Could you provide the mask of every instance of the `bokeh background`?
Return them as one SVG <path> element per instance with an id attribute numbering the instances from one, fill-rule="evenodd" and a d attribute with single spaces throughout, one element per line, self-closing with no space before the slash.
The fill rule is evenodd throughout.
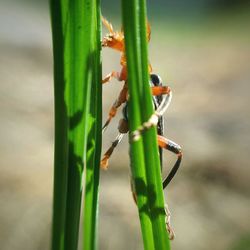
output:
<path id="1" fill-rule="evenodd" d="M 172 243 L 172 250 L 242 250 L 250 249 L 250 166 L 249 162 L 250 144 L 249 92 L 250 86 L 250 1 L 214 0 L 186 1 L 182 0 L 156 1 L 148 1 L 149 21 L 152 27 L 152 34 L 149 46 L 150 61 L 154 69 L 173 90 L 173 100 L 165 116 L 165 135 L 182 145 L 184 152 L 183 166 L 165 193 L 172 216 L 172 224 L 177 237 Z M 52 206 L 53 152 L 53 87 L 52 56 L 49 9 L 47 1 L 15 0 L 0 0 L 0 174 L 0 250 L 19 250 L 49 249 Z M 127 138 L 119 146 L 111 159 L 109 170 L 101 173 L 100 194 L 99 249 L 104 250 L 143 249 L 136 207 L 132 199 L 129 181 L 129 163 Z M 121 26 L 119 1 L 103 1 L 103 13 L 119 30 Z M 122 84 L 114 80 L 109 84 L 105 85 L 103 89 L 104 119 Z M 103 76 L 111 71 L 120 69 L 118 53 L 105 48 L 103 52 Z M 104 135 L 103 148 L 106 149 L 117 134 L 117 123 L 122 115 L 118 114 Z M 176 158 L 166 152 L 164 162 L 165 172 Z"/>

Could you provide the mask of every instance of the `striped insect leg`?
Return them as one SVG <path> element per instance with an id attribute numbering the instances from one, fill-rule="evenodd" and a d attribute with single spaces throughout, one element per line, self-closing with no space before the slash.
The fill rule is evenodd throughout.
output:
<path id="1" fill-rule="evenodd" d="M 163 189 L 169 184 L 175 175 L 180 165 L 182 158 L 182 151 L 180 146 L 174 142 L 160 135 L 157 136 L 158 145 L 163 149 L 169 150 L 177 155 L 177 160 L 166 178 L 164 179 L 163 184 Z M 173 240 L 175 236 L 174 232 L 171 226 L 170 219 L 171 215 L 169 210 L 167 204 L 165 204 L 165 211 L 166 217 L 165 221 L 166 223 L 166 227 L 168 231 L 170 240 Z"/>
<path id="2" fill-rule="evenodd" d="M 116 138 L 112 143 L 110 147 L 105 153 L 101 161 L 100 167 L 103 169 L 107 169 L 108 165 L 108 161 L 112 154 L 114 150 L 121 141 L 123 137 L 128 131 L 128 123 L 125 119 L 121 119 L 119 123 L 118 129 L 119 133 Z"/>
<path id="3" fill-rule="evenodd" d="M 124 135 L 125 134 L 119 133 L 116 138 L 112 143 L 110 147 L 104 154 L 103 158 L 102 158 L 100 166 L 101 168 L 106 170 L 108 167 L 108 163 L 109 159 L 111 156 L 113 152 L 116 147 L 121 141 Z"/>
<path id="4" fill-rule="evenodd" d="M 159 135 L 157 136 L 158 144 L 161 148 L 171 151 L 177 155 L 177 159 L 174 165 L 166 178 L 164 179 L 163 184 L 163 188 L 165 189 L 166 187 L 171 181 L 175 175 L 180 166 L 182 159 L 182 150 L 180 146 L 174 142 L 162 136 Z"/>
<path id="5" fill-rule="evenodd" d="M 109 112 L 109 115 L 104 125 L 103 124 L 102 132 L 104 132 L 109 124 L 112 118 L 116 116 L 117 110 L 121 105 L 127 101 L 128 92 L 127 83 L 125 82 L 123 87 L 120 93 L 118 98 L 116 99 L 111 108 Z"/>

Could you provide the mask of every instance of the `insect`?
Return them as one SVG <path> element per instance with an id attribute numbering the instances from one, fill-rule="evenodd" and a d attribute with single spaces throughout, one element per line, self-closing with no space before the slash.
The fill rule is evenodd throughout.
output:
<path id="1" fill-rule="evenodd" d="M 111 121 L 111 120 L 116 114 L 119 107 L 124 104 L 122 111 L 123 116 L 119 123 L 118 128 L 119 133 L 109 148 L 105 153 L 101 161 L 101 167 L 106 170 L 108 166 L 108 161 L 114 150 L 120 142 L 125 134 L 129 132 L 131 141 L 138 141 L 144 131 L 154 126 L 157 126 L 157 143 L 158 141 L 160 159 L 162 165 L 162 149 L 165 149 L 177 155 L 177 160 L 167 176 L 163 181 L 163 189 L 165 189 L 174 177 L 181 163 L 182 157 L 182 149 L 178 144 L 168 139 L 163 136 L 163 115 L 171 102 L 172 92 L 168 86 L 163 86 L 160 76 L 156 74 L 152 74 L 152 67 L 149 65 L 150 82 L 149 82 L 152 94 L 152 100 L 154 107 L 154 112 L 149 119 L 134 131 L 129 131 L 129 127 L 128 123 L 129 119 L 128 106 L 129 99 L 128 94 L 127 71 L 124 43 L 124 35 L 122 31 L 117 32 L 113 30 L 112 25 L 104 18 L 102 18 L 103 24 L 106 26 L 110 33 L 103 38 L 102 45 L 104 47 L 109 47 L 121 52 L 121 58 L 120 63 L 122 67 L 121 72 L 115 72 L 113 71 L 103 79 L 103 83 L 107 83 L 114 77 L 120 81 L 124 81 L 123 87 L 118 97 L 113 104 L 109 112 L 109 116 L 103 127 L 103 133 Z M 174 239 L 174 233 L 170 225 L 170 214 L 166 206 L 166 224 L 170 239 Z M 149 24 L 147 24 L 147 36 L 149 41 L 151 32 Z M 136 202 L 136 193 L 132 190 L 134 198 Z"/>
<path id="2" fill-rule="evenodd" d="M 124 81 L 124 84 L 122 89 L 118 97 L 113 104 L 109 112 L 109 115 L 103 127 L 103 133 L 111 121 L 111 120 L 116 114 L 117 110 L 121 105 L 127 101 L 128 97 L 128 88 L 126 80 L 127 80 L 127 69 L 125 52 L 124 35 L 123 31 L 114 31 L 113 28 L 112 24 L 107 21 L 104 17 L 102 17 L 102 21 L 105 27 L 108 29 L 109 33 L 103 38 L 102 43 L 102 47 L 108 47 L 118 51 L 121 53 L 120 66 L 121 64 L 121 71 L 119 72 L 113 71 L 106 76 L 102 81 L 103 84 L 108 83 L 112 78 L 116 78 L 119 81 Z M 151 31 L 150 26 L 151 25 L 147 24 L 147 36 L 148 42 L 150 39 Z M 149 73 L 153 72 L 152 71 L 152 68 L 150 64 L 149 65 Z"/>

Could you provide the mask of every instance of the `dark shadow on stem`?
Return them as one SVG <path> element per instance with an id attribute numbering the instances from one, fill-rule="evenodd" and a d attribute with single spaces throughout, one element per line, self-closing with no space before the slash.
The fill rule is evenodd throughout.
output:
<path id="1" fill-rule="evenodd" d="M 77 127 L 80 123 L 83 117 L 83 110 L 78 110 L 80 111 L 75 112 L 75 114 L 70 117 L 69 116 L 70 126 L 70 130 L 72 130 Z"/>
<path id="2" fill-rule="evenodd" d="M 69 246 L 73 248 L 71 249 L 76 249 L 79 227 L 79 218 L 81 203 L 82 186 L 82 182 L 83 162 L 82 155 L 77 155 L 75 152 L 75 148 L 73 143 L 69 140 L 69 158 L 68 181 L 68 191 L 67 200 L 67 207 L 66 209 L 67 213 L 65 231 L 66 229 L 65 238 L 65 243 L 66 247 Z M 71 227 L 73 223 L 74 227 Z M 70 232 L 67 231 L 70 230 Z"/>
<path id="3" fill-rule="evenodd" d="M 135 178 L 134 180 L 137 196 L 144 196 L 146 197 L 146 201 L 143 205 L 139 207 L 139 211 L 146 214 L 152 218 L 155 218 L 159 216 L 160 215 L 165 215 L 165 211 L 164 207 L 157 207 L 156 204 L 156 193 L 153 185 L 146 185 L 146 184 L 142 178 Z"/>

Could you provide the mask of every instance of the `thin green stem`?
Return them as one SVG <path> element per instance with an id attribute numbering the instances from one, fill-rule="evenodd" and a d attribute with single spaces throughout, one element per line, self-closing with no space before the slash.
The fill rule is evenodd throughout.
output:
<path id="1" fill-rule="evenodd" d="M 169 241 L 165 223 L 164 199 L 162 186 L 159 155 L 156 138 L 156 129 L 152 128 L 143 134 L 142 139 L 137 142 L 131 142 L 131 164 L 133 179 L 134 179 L 142 232 L 145 249 L 170 249 Z M 123 14 L 123 21 L 125 36 L 125 43 L 127 60 L 128 74 L 128 82 L 130 99 L 129 104 L 129 120 L 130 131 L 137 129 L 141 124 L 149 119 L 153 112 L 152 98 L 149 83 L 147 46 L 146 25 L 146 7 L 145 0 L 122 0 Z"/>
<path id="2" fill-rule="evenodd" d="M 65 225 L 66 209 L 68 168 L 68 134 L 69 120 L 67 114 L 66 102 L 64 97 L 65 93 L 66 84 L 64 80 L 65 71 L 63 54 L 64 44 L 63 25 L 62 8 L 61 2 L 57 1 L 51 1 L 51 16 L 52 30 L 54 62 L 54 96 L 55 132 L 54 155 L 54 183 L 53 206 L 53 216 L 52 239 L 52 249 L 64 249 Z"/>
<path id="3" fill-rule="evenodd" d="M 91 90 L 91 95 L 90 118 L 91 123 L 89 127 L 87 153 L 86 175 L 85 188 L 85 195 L 83 217 L 84 217 L 83 224 L 83 249 L 88 250 L 97 249 L 97 225 L 98 203 L 99 177 L 101 148 L 102 125 L 102 85 L 101 81 L 102 73 L 101 75 L 100 47 L 101 35 L 100 12 L 100 1 L 96 1 L 95 14 L 93 22 L 96 28 L 96 31 L 94 39 L 95 42 L 94 47 L 94 56 L 95 58 L 93 66 L 94 71 Z"/>

